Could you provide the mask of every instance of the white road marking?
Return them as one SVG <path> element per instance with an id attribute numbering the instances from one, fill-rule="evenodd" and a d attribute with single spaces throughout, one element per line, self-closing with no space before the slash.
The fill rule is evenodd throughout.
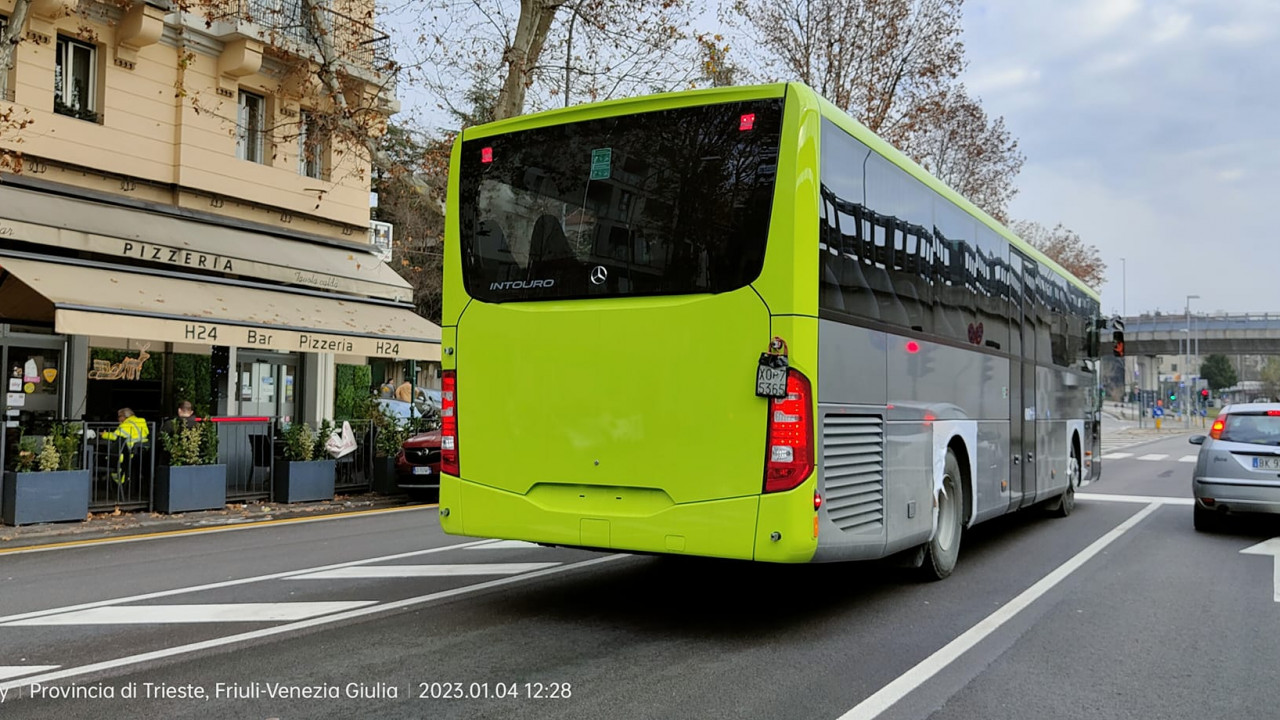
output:
<path id="1" fill-rule="evenodd" d="M 842 715 L 839 720 L 873 720 L 991 634 L 1160 507 L 1160 503 L 1152 503 L 1094 542 L 964 633 Z"/>
<path id="2" fill-rule="evenodd" d="M 1158 461 L 1166 459 L 1169 456 L 1166 454 L 1148 454 L 1137 458 L 1138 460 L 1147 461 Z"/>
<path id="3" fill-rule="evenodd" d="M 232 525 L 197 528 L 107 540 L 93 540 L 66 545 L 58 544 L 11 550 L 6 550 L 0 555 L 5 557 L 15 555 L 63 550 L 73 550 L 165 539 L 177 539 L 185 537 L 196 537 L 211 534 L 263 528 L 278 528 L 284 525 L 297 525 L 329 521 L 366 517 L 372 514 L 387 514 L 435 509 L 435 505 L 380 510 L 375 513 L 362 512 L 358 513 L 343 513 L 307 518 L 290 518 L 274 522 L 266 522 L 247 520 Z"/>
<path id="4" fill-rule="evenodd" d="M 470 549 L 480 550 L 503 549 L 525 549 L 542 547 L 534 543 L 515 540 L 503 540 L 469 548 Z"/>
<path id="5" fill-rule="evenodd" d="M 1197 461 L 1198 457 L 1197 455 L 1187 455 L 1179 458 L 1178 462 L 1183 463 L 1193 463 Z"/>
<path id="6" fill-rule="evenodd" d="M 313 573 L 327 570 L 379 562 L 389 561 L 471 547 L 492 542 L 490 539 L 466 543 L 457 544 L 347 562 L 301 569 L 239 579 L 173 589 L 55 608 L 0 617 L 0 625 L 28 618 L 57 614 L 78 610 L 137 602 L 176 595 L 230 587 L 264 581 L 287 578 L 297 575 Z"/>
<path id="7" fill-rule="evenodd" d="M 610 555 L 568 565 L 490 581 L 416 597 L 380 604 L 339 613 L 188 644 L 57 671 L 0 684 L 0 693 L 32 683 L 48 684 L 66 679 L 205 650 L 340 622 L 487 590 L 571 571 L 634 556 L 626 555 Z"/>
<path id="8" fill-rule="evenodd" d="M 15 665 L 0 665 L 0 680 L 43 672 L 45 672 L 61 667 L 58 665 L 31 665 L 27 666 Z"/>
<path id="9" fill-rule="evenodd" d="M 1130 503 L 1173 505 L 1182 505 L 1189 506 L 1194 504 L 1194 500 L 1190 498 L 1157 496 L 1145 496 L 1114 494 L 1086 493 L 1076 493 L 1076 500 Z"/>
<path id="10" fill-rule="evenodd" d="M 1133 456 L 1133 453 L 1121 452 L 1115 452 L 1111 453 L 1103 454 L 1102 458 L 1106 460 L 1115 460 L 1128 458 Z"/>
<path id="11" fill-rule="evenodd" d="M 1 627 L 26 626 L 104 625 L 176 624 L 194 623 L 298 621 L 376 604 L 376 601 L 336 601 L 332 602 L 291 602 L 112 606 L 95 608 L 5 623 Z"/>
<path id="12" fill-rule="evenodd" d="M 1240 553 L 1245 554 L 1268 555 L 1273 556 L 1273 566 L 1274 602 L 1280 602 L 1280 538 L 1273 538 L 1268 540 L 1241 550 Z"/>
<path id="13" fill-rule="evenodd" d="M 296 575 L 290 578 L 294 580 L 321 579 L 352 579 L 467 576 L 496 575 L 511 575 L 529 572 L 559 565 L 558 561 L 545 563 L 517 563 L 426 565 L 389 565 L 348 567 L 301 575 Z"/>

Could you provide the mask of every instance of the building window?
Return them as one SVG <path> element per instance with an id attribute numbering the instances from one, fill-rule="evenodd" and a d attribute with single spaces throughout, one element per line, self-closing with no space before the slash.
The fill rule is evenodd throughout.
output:
<path id="1" fill-rule="evenodd" d="M 316 115 L 303 110 L 300 115 L 298 142 L 299 164 L 299 173 L 304 176 L 323 180 L 327 173 L 327 161 L 329 152 L 328 133 Z"/>
<path id="2" fill-rule="evenodd" d="M 54 109 L 56 113 L 87 120 L 99 122 L 95 89 L 97 76 L 96 59 L 96 46 L 60 36 L 57 39 L 56 56 Z"/>
<path id="3" fill-rule="evenodd" d="M 13 85 L 11 75 L 17 60 L 17 48 L 15 47 L 12 54 L 10 72 L 0 72 L 0 100 L 14 102 Z M 8 17 L 0 15 L 0 38 L 2 38 L 7 29 L 8 21 Z"/>
<path id="4" fill-rule="evenodd" d="M 237 130 L 237 158 L 258 163 L 264 163 L 265 127 L 265 99 L 261 96 L 240 90 L 239 96 Z"/>

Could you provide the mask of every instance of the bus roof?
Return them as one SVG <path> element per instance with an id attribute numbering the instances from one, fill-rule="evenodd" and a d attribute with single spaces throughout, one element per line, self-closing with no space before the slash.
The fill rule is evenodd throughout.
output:
<path id="1" fill-rule="evenodd" d="M 523 115 L 465 129 L 461 139 L 469 140 L 572 122 L 696 105 L 784 97 L 789 89 L 796 90 L 803 102 L 815 102 L 820 113 L 899 167 L 1006 239 L 1011 245 L 1068 280 L 1095 301 L 1101 300 L 1099 294 L 1067 270 L 925 170 L 912 160 L 802 82 L 690 90 L 635 97 L 622 98 Z"/>

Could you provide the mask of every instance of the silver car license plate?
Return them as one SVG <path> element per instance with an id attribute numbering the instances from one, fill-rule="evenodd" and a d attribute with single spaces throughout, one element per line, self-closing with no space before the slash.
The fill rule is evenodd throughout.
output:
<path id="1" fill-rule="evenodd" d="M 1252 465 L 1254 469 L 1265 470 L 1280 470 L 1280 457 L 1258 457 L 1254 456 Z"/>

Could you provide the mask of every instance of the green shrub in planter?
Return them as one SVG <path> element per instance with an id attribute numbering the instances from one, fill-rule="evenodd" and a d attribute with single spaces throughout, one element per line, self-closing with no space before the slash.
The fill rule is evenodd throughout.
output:
<path id="1" fill-rule="evenodd" d="M 379 493 L 390 494 L 399 492 L 396 474 L 396 459 L 402 448 L 404 442 L 410 435 L 410 425 L 375 403 L 370 403 L 369 417 L 374 429 L 374 490 Z"/>
<path id="2" fill-rule="evenodd" d="M 185 424 L 179 419 L 173 419 L 161 438 L 169 462 L 157 467 L 154 501 L 155 508 L 162 512 L 171 513 L 207 509 L 220 509 L 226 505 L 226 464 L 217 464 L 218 440 L 216 424 L 208 419 Z"/>
<path id="3" fill-rule="evenodd" d="M 282 432 L 280 445 L 283 458 L 275 461 L 273 470 L 272 489 L 273 502 L 284 503 L 332 499 L 334 495 L 336 463 L 327 457 L 322 445 L 329 435 L 314 433 L 306 423 L 292 423 Z M 332 424 L 326 421 L 322 426 L 322 434 L 327 426 L 332 433 Z M 315 459 L 319 451 L 321 459 Z"/>
<path id="4" fill-rule="evenodd" d="M 83 520 L 87 517 L 90 492 L 90 473 L 78 468 L 83 446 L 83 438 L 79 424 L 56 423 L 42 442 L 30 437 L 22 437 L 9 472 L 4 473 L 0 496 L 0 514 L 6 524 L 15 525 L 48 522 Z"/>

